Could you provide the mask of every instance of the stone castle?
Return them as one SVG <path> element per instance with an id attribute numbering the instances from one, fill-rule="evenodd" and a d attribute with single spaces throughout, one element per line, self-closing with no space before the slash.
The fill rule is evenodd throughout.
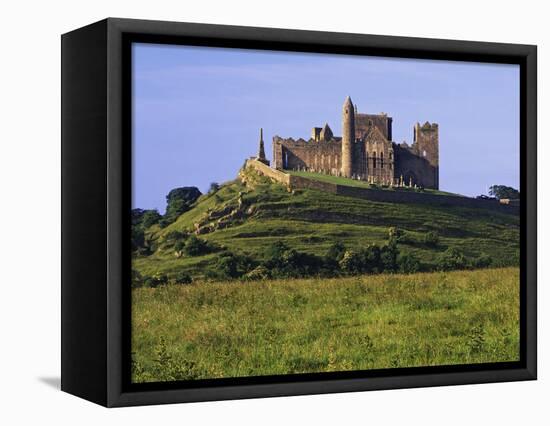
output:
<path id="1" fill-rule="evenodd" d="M 327 123 L 322 127 L 313 127 L 310 140 L 273 137 L 273 168 L 281 170 L 308 171 L 362 180 L 375 184 L 416 186 L 434 189 L 439 189 L 439 136 L 437 124 L 427 122 L 421 126 L 418 122 L 414 127 L 413 144 L 392 142 L 392 118 L 385 114 L 366 114 L 358 113 L 356 107 L 348 95 L 343 105 L 342 128 L 342 137 L 335 136 Z M 259 151 L 257 159 L 267 164 L 264 148 L 263 134 L 261 134 Z"/>

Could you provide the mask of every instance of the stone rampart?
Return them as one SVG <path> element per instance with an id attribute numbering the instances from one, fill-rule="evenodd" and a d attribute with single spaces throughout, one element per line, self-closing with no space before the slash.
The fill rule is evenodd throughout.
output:
<path id="1" fill-rule="evenodd" d="M 290 175 L 281 171 L 268 166 L 265 164 L 255 159 L 247 159 L 245 167 L 250 167 L 254 169 L 261 174 L 272 179 L 289 187 L 290 187 Z"/>
<path id="2" fill-rule="evenodd" d="M 441 195 L 418 192 L 413 192 L 412 190 L 400 189 L 389 190 L 362 188 L 342 185 L 320 181 L 315 179 L 291 175 L 267 166 L 256 160 L 247 160 L 246 167 L 252 167 L 261 174 L 269 177 L 285 185 L 289 189 L 313 189 L 344 196 L 359 198 L 379 202 L 404 203 L 419 204 L 437 206 L 444 206 L 474 208 L 482 208 L 509 214 L 519 215 L 520 210 L 519 205 L 506 204 L 502 204 L 497 200 L 487 200 L 465 197 L 449 195 Z"/>

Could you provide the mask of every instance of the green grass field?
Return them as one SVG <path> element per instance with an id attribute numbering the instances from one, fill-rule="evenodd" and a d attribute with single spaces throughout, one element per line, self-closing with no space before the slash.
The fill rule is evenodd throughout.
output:
<path id="1" fill-rule="evenodd" d="M 161 381 L 353 370 L 512 361 L 519 360 L 519 268 L 496 268 L 482 270 L 433 273 L 370 275 L 332 279 L 307 279 L 220 283 L 194 283 L 190 285 L 134 289 L 132 295 L 132 328 L 133 378 L 135 382 Z"/>

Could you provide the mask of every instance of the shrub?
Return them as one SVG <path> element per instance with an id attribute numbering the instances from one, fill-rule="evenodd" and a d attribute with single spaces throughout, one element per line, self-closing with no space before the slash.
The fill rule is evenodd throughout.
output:
<path id="1" fill-rule="evenodd" d="M 433 247 L 437 246 L 439 242 L 439 234 L 435 231 L 429 231 L 424 235 L 424 239 L 423 240 L 424 244 L 428 246 Z"/>
<path id="2" fill-rule="evenodd" d="M 381 269 L 381 265 L 380 256 L 381 252 L 380 247 L 375 244 L 371 244 L 361 251 L 362 259 L 362 271 L 369 273 L 377 273 Z"/>
<path id="3" fill-rule="evenodd" d="M 273 244 L 267 251 L 267 259 L 264 263 L 264 266 L 271 271 L 271 275 L 274 277 L 286 278 L 307 276 L 318 273 L 325 263 L 323 259 L 314 255 L 299 252 L 290 248 L 284 243 L 279 241 Z"/>
<path id="4" fill-rule="evenodd" d="M 253 261 L 247 256 L 224 251 L 217 259 L 213 269 L 207 270 L 207 276 L 212 279 L 218 279 L 223 280 L 239 278 L 254 268 Z"/>
<path id="5" fill-rule="evenodd" d="M 399 241 L 402 236 L 403 236 L 404 232 L 400 229 L 396 227 L 390 227 L 388 230 L 388 240 L 391 241 Z"/>
<path id="6" fill-rule="evenodd" d="M 398 266 L 397 263 L 397 258 L 399 254 L 399 251 L 395 242 L 390 242 L 390 243 L 382 247 L 380 251 L 380 263 L 381 271 L 388 272 L 392 272 L 396 271 Z"/>
<path id="7" fill-rule="evenodd" d="M 144 282 L 142 275 L 136 270 L 132 269 L 131 274 L 131 287 L 134 288 L 138 288 L 143 286 Z"/>
<path id="8" fill-rule="evenodd" d="M 181 240 L 180 240 L 176 242 L 174 246 L 174 250 L 177 252 L 183 252 L 184 249 L 186 244 L 185 241 Z"/>
<path id="9" fill-rule="evenodd" d="M 164 238 L 165 242 L 171 243 L 173 242 L 177 242 L 181 240 L 185 240 L 188 236 L 188 234 L 178 231 L 169 231 Z"/>
<path id="10" fill-rule="evenodd" d="M 276 241 L 276 242 L 269 246 L 266 253 L 266 258 L 270 261 L 277 262 L 285 251 L 289 250 L 289 248 L 284 242 L 280 241 Z"/>
<path id="11" fill-rule="evenodd" d="M 151 277 L 145 278 L 143 283 L 147 286 L 151 288 L 155 288 L 160 286 L 165 285 L 168 283 L 168 278 L 165 274 L 157 273 Z"/>
<path id="12" fill-rule="evenodd" d="M 175 283 L 178 284 L 189 284 L 193 282 L 192 278 L 188 273 L 184 272 L 179 272 L 175 274 L 174 279 Z"/>
<path id="13" fill-rule="evenodd" d="M 244 275 L 244 279 L 245 278 L 249 280 L 265 280 L 270 278 L 270 271 L 264 266 L 260 265 L 255 268 Z"/>
<path id="14" fill-rule="evenodd" d="M 493 263 L 493 259 L 489 256 L 485 254 L 481 254 L 481 255 L 472 261 L 472 267 L 475 268 L 485 268 L 490 267 Z"/>
<path id="15" fill-rule="evenodd" d="M 449 248 L 439 256 L 437 263 L 437 268 L 444 271 L 461 269 L 465 269 L 467 265 L 467 261 L 463 253 L 455 248 Z"/>
<path id="16" fill-rule="evenodd" d="M 421 267 L 420 261 L 411 253 L 407 253 L 399 256 L 398 259 L 398 266 L 400 272 L 409 274 L 414 273 L 420 271 Z"/>
<path id="17" fill-rule="evenodd" d="M 195 235 L 191 235 L 184 244 L 183 249 L 183 253 L 190 256 L 197 256 L 210 253 L 215 250 L 215 246 L 207 241 L 202 239 L 197 238 Z"/>
<path id="18" fill-rule="evenodd" d="M 233 254 L 229 254 L 219 258 L 216 264 L 216 270 L 221 274 L 226 277 L 231 278 L 236 278 L 239 276 L 238 265 L 238 261 Z"/>
<path id="19" fill-rule="evenodd" d="M 346 250 L 342 258 L 339 263 L 341 270 L 349 274 L 353 274 L 360 273 L 362 270 L 363 265 L 363 260 L 361 254 L 357 252 L 350 250 Z"/>
<path id="20" fill-rule="evenodd" d="M 339 262 L 343 257 L 346 250 L 345 246 L 341 241 L 334 243 L 330 246 L 326 256 L 326 259 L 330 261 L 334 261 Z"/>
<path id="21" fill-rule="evenodd" d="M 468 337 L 467 345 L 471 353 L 480 353 L 485 345 L 485 332 L 483 324 L 479 324 L 471 328 Z"/>

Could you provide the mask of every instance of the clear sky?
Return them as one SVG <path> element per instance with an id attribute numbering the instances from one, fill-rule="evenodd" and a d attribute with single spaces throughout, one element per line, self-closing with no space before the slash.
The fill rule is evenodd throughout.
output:
<path id="1" fill-rule="evenodd" d="M 335 135 L 341 135 L 341 111 L 345 97 L 349 94 L 361 113 L 388 113 L 393 119 L 393 141 L 412 143 L 413 124 L 427 121 L 439 123 L 440 141 L 440 189 L 472 196 L 487 192 L 488 185 L 503 184 L 519 188 L 519 66 L 509 65 L 300 53 L 146 44 L 133 44 L 133 207 L 156 208 L 163 214 L 165 207 L 165 196 L 173 187 L 196 186 L 204 193 L 211 182 L 223 182 L 235 178 L 245 159 L 257 153 L 260 126 L 264 128 L 267 158 L 271 159 L 271 140 L 274 135 L 308 139 L 312 128 L 328 122 Z"/>

